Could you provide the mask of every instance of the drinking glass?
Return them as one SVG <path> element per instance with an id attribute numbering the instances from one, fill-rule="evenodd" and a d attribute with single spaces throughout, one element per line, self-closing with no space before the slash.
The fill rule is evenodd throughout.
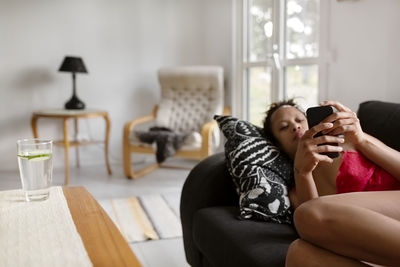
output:
<path id="1" fill-rule="evenodd" d="M 28 139 L 17 140 L 17 156 L 22 186 L 25 196 L 26 201 L 38 201 L 45 200 L 49 197 L 49 193 L 52 180 L 52 140 Z"/>

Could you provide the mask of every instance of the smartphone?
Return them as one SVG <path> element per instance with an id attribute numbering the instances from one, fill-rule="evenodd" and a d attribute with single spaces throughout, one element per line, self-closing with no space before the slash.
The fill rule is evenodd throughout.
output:
<path id="1" fill-rule="evenodd" d="M 306 115 L 309 128 L 311 128 L 318 124 L 327 117 L 337 111 L 336 110 L 333 106 L 317 106 L 315 107 L 307 108 Z M 331 158 L 335 158 L 339 156 L 339 152 L 324 152 L 326 153 L 321 153 L 321 154 L 329 156 Z M 313 137 L 317 137 L 322 135 L 324 135 L 320 132 Z M 330 145 L 339 145 L 336 143 L 327 143 Z"/>

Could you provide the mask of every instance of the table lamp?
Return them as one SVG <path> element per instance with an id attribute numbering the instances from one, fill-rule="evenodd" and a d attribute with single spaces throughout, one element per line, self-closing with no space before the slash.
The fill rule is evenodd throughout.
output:
<path id="1" fill-rule="evenodd" d="M 83 61 L 81 57 L 76 57 L 66 56 L 59 69 L 59 71 L 64 72 L 71 72 L 72 74 L 73 90 L 73 94 L 71 98 L 68 102 L 65 103 L 65 109 L 83 109 L 85 108 L 85 104 L 76 96 L 76 77 L 75 75 L 77 72 L 82 73 L 88 73 L 85 66 Z"/>

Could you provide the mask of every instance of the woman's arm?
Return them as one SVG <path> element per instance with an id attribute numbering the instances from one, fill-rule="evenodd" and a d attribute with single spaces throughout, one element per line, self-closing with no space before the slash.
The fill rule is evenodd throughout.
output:
<path id="1" fill-rule="evenodd" d="M 355 146 L 357 150 L 361 152 L 364 155 L 370 160 L 378 165 L 384 169 L 400 181 L 400 152 L 393 149 L 389 147 L 379 140 L 371 135 L 365 134 L 364 141 L 360 143 Z"/>
<path id="2" fill-rule="evenodd" d="M 350 142 L 355 148 L 370 160 L 381 167 L 400 180 L 400 152 L 397 151 L 389 147 L 379 140 L 363 132 L 356 114 L 350 110 L 350 109 L 335 101 L 325 101 L 322 105 L 333 105 L 338 111 L 338 112 L 330 116 L 324 121 L 329 122 L 334 122 L 334 126 L 328 130 L 329 134 L 335 135 L 344 134 L 346 142 Z"/>
<path id="3" fill-rule="evenodd" d="M 301 174 L 295 170 L 295 185 L 296 185 L 290 192 L 289 197 L 293 206 L 295 209 L 301 204 L 311 199 L 319 197 L 319 196 L 315 183 L 313 179 L 312 173 L 305 174 Z"/>
<path id="4" fill-rule="evenodd" d="M 320 162 L 326 162 L 331 163 L 334 161 L 326 155 L 320 154 L 326 152 L 340 152 L 343 150 L 341 146 L 337 146 L 329 145 L 329 143 L 343 143 L 344 139 L 336 136 L 325 135 L 314 138 L 314 136 L 321 131 L 328 130 L 333 127 L 333 123 L 321 123 L 304 132 L 304 135 L 300 138 L 294 160 L 294 166 L 295 188 L 291 193 L 291 200 L 295 208 L 301 204 L 311 199 L 319 197 L 318 191 L 314 181 L 314 178 L 312 172 Z"/>

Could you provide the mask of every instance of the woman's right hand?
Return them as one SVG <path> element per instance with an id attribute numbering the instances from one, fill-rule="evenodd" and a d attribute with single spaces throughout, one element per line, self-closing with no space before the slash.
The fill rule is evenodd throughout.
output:
<path id="1" fill-rule="evenodd" d="M 340 152 L 344 149 L 340 146 L 330 145 L 327 143 L 337 143 L 341 144 L 344 143 L 344 139 L 336 136 L 326 135 L 319 136 L 314 138 L 315 135 L 321 131 L 328 130 L 333 127 L 333 123 L 320 123 L 305 132 L 298 142 L 297 150 L 295 155 L 294 164 L 294 169 L 296 174 L 306 175 L 312 172 L 317 166 L 321 162 L 325 162 L 332 163 L 334 159 L 332 159 L 326 155 L 322 155 L 321 153 L 328 152 Z"/>

